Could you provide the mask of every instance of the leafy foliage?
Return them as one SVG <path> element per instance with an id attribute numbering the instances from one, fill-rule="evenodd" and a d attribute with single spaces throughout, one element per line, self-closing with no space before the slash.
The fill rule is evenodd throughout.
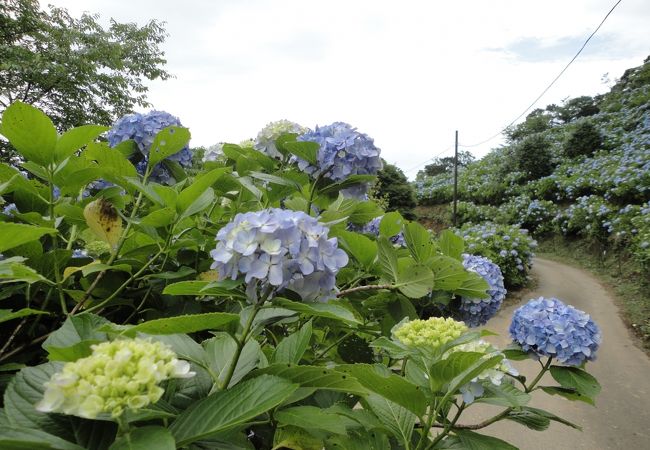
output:
<path id="1" fill-rule="evenodd" d="M 470 431 L 455 422 L 464 410 L 481 401 L 505 408 L 494 420 L 509 419 L 540 430 L 551 420 L 571 424 L 547 411 L 525 408 L 537 381 L 513 383 L 516 372 L 503 353 L 454 319 L 457 297 L 494 303 L 503 290 L 494 284 L 498 268 L 492 264 L 490 276 L 473 266 L 463 267 L 463 254 L 475 244 L 447 230 L 437 237 L 395 211 L 385 212 L 376 202 L 355 196 L 376 178 L 372 174 L 341 171 L 329 177 L 331 149 L 289 134 L 266 133 L 265 147 L 278 151 L 271 156 L 248 145 L 223 144 L 220 156 L 186 172 L 173 156 L 188 146 L 189 130 L 173 125 L 146 136 L 146 159 L 132 161 L 133 148 L 144 142 L 123 120 L 117 128 L 133 138 L 107 144 L 97 141 L 106 128 L 94 126 L 76 127 L 60 135 L 47 115 L 26 103 L 14 103 L 4 112 L 2 131 L 23 158 L 26 176 L 10 164 L 0 165 L 0 196 L 7 205 L 0 216 L 1 245 L 0 276 L 2 304 L 0 320 L 11 336 L 0 350 L 6 380 L 0 414 L 0 446 L 12 448 L 104 449 L 175 448 L 411 448 L 441 445 L 510 447 L 505 442 Z M 550 365 L 552 357 L 541 372 L 550 371 L 557 384 L 540 387 L 547 393 L 590 402 L 599 389 L 587 373 Z M 337 144 L 349 152 L 347 169 L 360 169 L 353 150 L 366 151 L 371 139 L 341 126 Z M 173 174 L 162 183 L 151 174 L 158 163 Z M 352 231 L 378 217 L 376 234 Z M 520 232 L 509 232 L 517 249 L 529 244 Z M 311 175 L 298 169 L 306 163 L 314 170 Z"/>

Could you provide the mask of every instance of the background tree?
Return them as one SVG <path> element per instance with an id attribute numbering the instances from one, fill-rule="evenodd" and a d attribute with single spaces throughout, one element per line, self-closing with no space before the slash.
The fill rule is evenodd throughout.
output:
<path id="1" fill-rule="evenodd" d="M 46 112 L 60 130 L 87 123 L 110 124 L 121 115 L 131 112 L 134 106 L 151 107 L 146 98 L 147 89 L 142 80 L 167 79 L 172 76 L 163 68 L 166 61 L 160 47 L 167 35 L 162 23 L 154 20 L 141 27 L 133 23 L 119 23 L 113 20 L 105 30 L 98 22 L 99 16 L 85 13 L 79 18 L 72 17 L 65 9 L 49 6 L 49 10 L 40 10 L 38 0 L 1 0 L 0 5 L 0 113 L 16 100 L 32 104 Z"/>
<path id="2" fill-rule="evenodd" d="M 425 166 L 423 170 L 425 176 L 433 176 L 444 173 L 452 172 L 454 165 L 454 156 L 447 156 L 449 157 L 435 158 L 432 163 Z M 465 167 L 475 160 L 475 159 L 471 152 L 461 150 L 458 154 L 458 161 L 459 167 Z"/>
<path id="3" fill-rule="evenodd" d="M 397 211 L 405 218 L 409 220 L 415 219 L 416 215 L 414 209 L 417 205 L 415 191 L 413 187 L 401 169 L 384 161 L 384 167 L 378 174 L 377 181 L 373 189 L 372 195 L 386 202 L 385 208 L 387 212 L 393 211 Z"/>
<path id="4" fill-rule="evenodd" d="M 551 144 L 542 134 L 538 133 L 526 137 L 520 142 L 512 147 L 512 153 L 514 162 L 518 170 L 527 174 L 527 179 L 532 180 L 537 179 L 551 174 L 554 168 L 554 164 L 552 160 Z"/>
<path id="5" fill-rule="evenodd" d="M 603 138 L 597 127 L 591 122 L 587 120 L 583 120 L 575 125 L 575 129 L 571 130 L 563 144 L 564 153 L 571 158 L 581 155 L 591 156 L 596 150 L 602 147 L 603 142 Z"/>

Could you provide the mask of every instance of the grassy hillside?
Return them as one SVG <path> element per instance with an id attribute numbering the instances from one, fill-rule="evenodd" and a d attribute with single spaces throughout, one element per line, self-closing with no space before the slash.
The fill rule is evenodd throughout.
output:
<path id="1" fill-rule="evenodd" d="M 595 97 L 578 97 L 559 105 L 552 105 L 534 111 L 521 123 L 507 131 L 507 144 L 492 151 L 483 158 L 459 170 L 459 222 L 466 229 L 488 222 L 525 228 L 540 241 L 546 251 L 559 252 L 558 242 L 570 243 L 566 248 L 589 249 L 574 255 L 587 265 L 597 266 L 602 278 L 606 271 L 616 272 L 615 279 L 625 279 L 625 288 L 617 291 L 625 300 L 627 318 L 637 333 L 650 345 L 650 201 L 650 56 L 643 65 L 628 70 L 608 93 Z M 420 207 L 431 207 L 438 212 L 452 200 L 452 177 L 450 171 L 430 177 L 421 172 L 415 183 Z M 554 245 L 543 245 L 552 240 Z"/>

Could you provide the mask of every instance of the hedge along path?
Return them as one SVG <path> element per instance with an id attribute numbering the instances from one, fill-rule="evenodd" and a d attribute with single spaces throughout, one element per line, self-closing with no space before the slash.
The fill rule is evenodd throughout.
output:
<path id="1" fill-rule="evenodd" d="M 539 280 L 538 285 L 523 301 L 541 296 L 557 298 L 591 315 L 601 329 L 603 342 L 598 351 L 596 361 L 589 363 L 589 372 L 598 379 L 603 389 L 596 399 L 596 407 L 582 402 L 571 402 L 561 397 L 542 394 L 534 396 L 529 406 L 543 408 L 571 421 L 583 428 L 583 432 L 552 422 L 548 431 L 542 432 L 533 431 L 506 419 L 480 431 L 486 434 L 501 438 L 524 450 L 573 449 L 587 449 L 591 450 L 628 448 L 645 449 L 650 441 L 650 360 L 643 351 L 637 348 L 629 331 L 621 319 L 614 300 L 596 278 L 583 270 L 553 261 L 535 258 L 532 273 Z M 502 310 L 484 327 L 500 334 L 486 338 L 503 348 L 511 342 L 508 331 L 512 314 L 521 305 L 513 305 Z M 465 423 L 476 423 L 494 414 L 494 408 L 487 405 L 475 405 L 462 416 Z M 539 371 L 539 363 L 531 360 L 519 362 L 517 368 L 529 379 Z M 545 380 L 553 381 L 547 373 L 539 385 L 548 385 Z"/>

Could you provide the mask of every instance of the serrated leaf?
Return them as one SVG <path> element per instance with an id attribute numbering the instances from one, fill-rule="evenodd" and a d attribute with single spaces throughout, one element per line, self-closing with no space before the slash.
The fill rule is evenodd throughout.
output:
<path id="1" fill-rule="evenodd" d="M 378 246 L 378 260 L 382 274 L 388 281 L 395 282 L 399 279 L 399 273 L 396 250 L 386 237 L 379 237 L 377 242 Z"/>
<path id="2" fill-rule="evenodd" d="M 390 430 L 394 437 L 401 441 L 407 449 L 409 447 L 417 416 L 405 408 L 383 397 L 376 394 L 370 394 L 365 400 L 370 408 L 377 416 L 384 425 Z"/>
<path id="3" fill-rule="evenodd" d="M 207 340 L 202 343 L 205 349 L 205 359 L 211 372 L 216 376 L 219 382 L 223 383 L 237 350 L 237 341 L 231 336 L 226 333 L 217 333 L 215 337 Z M 251 338 L 244 346 L 239 356 L 231 378 L 227 387 L 231 387 L 238 383 L 241 379 L 258 366 L 263 357 L 259 343 L 255 340 Z"/>
<path id="4" fill-rule="evenodd" d="M 320 317 L 332 319 L 344 322 L 353 326 L 363 323 L 354 314 L 354 313 L 335 301 L 331 301 L 327 303 L 310 303 L 296 302 L 280 298 L 276 298 L 274 301 L 278 306 L 313 317 Z"/>
<path id="5" fill-rule="evenodd" d="M 180 126 L 169 126 L 158 132 L 155 137 L 149 151 L 149 164 L 152 166 L 172 155 L 179 152 L 186 146 L 190 139 L 191 135 L 188 129 Z"/>
<path id="6" fill-rule="evenodd" d="M 597 380 L 591 375 L 585 371 L 577 367 L 559 366 L 552 365 L 550 368 L 551 375 L 562 387 L 575 389 L 580 394 L 592 398 L 598 395 L 601 391 L 601 387 Z"/>
<path id="7" fill-rule="evenodd" d="M 453 258 L 459 261 L 462 261 L 462 254 L 464 251 L 464 243 L 463 239 L 455 234 L 450 230 L 444 230 L 441 234 L 439 243 L 442 254 L 449 257 Z"/>
<path id="8" fill-rule="evenodd" d="M 499 386 L 490 383 L 485 385 L 485 392 L 483 396 L 475 400 L 475 402 L 486 403 L 499 406 L 511 407 L 520 407 L 525 405 L 530 401 L 531 397 L 530 395 L 520 390 L 511 384 L 503 383 Z"/>
<path id="9" fill-rule="evenodd" d="M 298 364 L 308 347 L 312 334 L 312 322 L 308 321 L 301 329 L 283 339 L 278 345 L 274 351 L 271 361 L 274 363 L 293 363 Z"/>
<path id="10" fill-rule="evenodd" d="M 321 145 L 315 142 L 305 141 L 300 142 L 294 141 L 292 142 L 286 142 L 284 145 L 285 148 L 294 155 L 308 162 L 312 165 L 317 165 L 318 153 Z"/>
<path id="11" fill-rule="evenodd" d="M 49 228 L 9 222 L 0 222 L 0 236 L 3 236 L 0 240 L 0 252 L 19 246 L 23 244 L 37 240 L 47 234 L 56 234 L 57 230 L 53 228 Z"/>
<path id="12" fill-rule="evenodd" d="M 216 168 L 204 174 L 196 179 L 186 188 L 179 194 L 176 203 L 177 211 L 182 214 L 184 212 L 209 188 L 220 178 L 228 172 L 231 168 Z"/>
<path id="13" fill-rule="evenodd" d="M 2 133 L 25 159 L 46 166 L 53 160 L 54 151 L 57 139 L 57 132 L 51 120 L 40 110 L 28 104 L 17 101 L 5 109 L 2 118 Z"/>
<path id="14" fill-rule="evenodd" d="M 176 446 L 174 438 L 168 429 L 158 426 L 147 426 L 133 429 L 123 436 L 119 438 L 110 446 L 109 450 L 175 450 Z"/>
<path id="15" fill-rule="evenodd" d="M 435 249 L 429 232 L 421 225 L 415 222 L 409 222 L 404 227 L 404 236 L 407 248 L 417 263 L 425 263 L 433 256 Z"/>
<path id="16" fill-rule="evenodd" d="M 399 376 L 393 374 L 383 366 L 364 364 L 355 364 L 351 365 L 341 365 L 337 366 L 337 370 L 347 373 L 354 377 L 362 385 L 368 390 L 400 405 L 420 417 L 424 414 L 427 406 L 427 401 L 420 387 Z"/>
<path id="17" fill-rule="evenodd" d="M 340 246 L 363 266 L 367 269 L 370 269 L 373 265 L 377 256 L 377 244 L 367 237 L 361 234 L 342 230 L 335 232 Z"/>
<path id="18" fill-rule="evenodd" d="M 432 290 L 434 283 L 434 276 L 431 270 L 427 267 L 416 263 L 412 263 L 400 269 L 398 278 L 395 286 L 407 297 L 416 299 L 428 295 Z"/>
<path id="19" fill-rule="evenodd" d="M 263 375 L 243 382 L 231 389 L 220 391 L 196 403 L 178 416 L 169 429 L 174 436 L 178 446 L 185 446 L 191 443 L 214 434 L 241 426 L 263 413 L 275 407 L 287 398 L 297 389 L 298 385 L 278 377 L 267 375 Z"/>
<path id="20" fill-rule="evenodd" d="M 315 366 L 284 364 L 275 364 L 259 370 L 255 373 L 268 374 L 284 378 L 303 387 L 321 389 L 360 395 L 365 395 L 369 393 L 369 390 L 359 383 L 357 379 L 350 375 L 339 371 L 323 367 Z"/>
<path id="21" fill-rule="evenodd" d="M 38 314 L 50 314 L 46 311 L 42 311 L 29 308 L 22 308 L 22 309 L 15 311 L 8 309 L 0 309 L 0 323 L 19 318 L 31 315 Z"/>
<path id="22" fill-rule="evenodd" d="M 379 231 L 380 235 L 389 238 L 396 235 L 400 233 L 404 224 L 404 220 L 399 212 L 393 211 L 385 214 L 382 218 L 379 225 Z"/>
<path id="23" fill-rule="evenodd" d="M 61 161 L 70 156 L 96 138 L 101 134 L 109 129 L 108 127 L 97 125 L 85 125 L 69 129 L 59 137 L 55 147 L 55 158 L 57 161 Z"/>
<path id="24" fill-rule="evenodd" d="M 500 439 L 465 430 L 456 430 L 455 432 L 463 446 L 462 448 L 466 450 L 518 450 L 516 447 Z"/>
<path id="25" fill-rule="evenodd" d="M 53 450 L 85 450 L 83 447 L 40 430 L 23 427 L 16 427 L 0 425 L 0 448 L 8 450 L 44 450 L 48 449 Z"/>
<path id="26" fill-rule="evenodd" d="M 172 317 L 150 320 L 131 327 L 120 333 L 129 336 L 134 336 L 138 333 L 142 333 L 156 335 L 183 334 L 206 330 L 217 330 L 226 327 L 230 324 L 239 321 L 239 315 L 228 313 L 216 313 L 193 314 L 181 315 Z M 109 328 L 102 328 L 107 330 Z"/>
<path id="27" fill-rule="evenodd" d="M 279 426 L 295 426 L 300 428 L 326 431 L 331 433 L 344 435 L 347 433 L 346 424 L 346 419 L 336 414 L 329 413 L 322 409 L 314 406 L 297 406 L 277 411 L 274 415 L 274 419 L 278 421 Z"/>

